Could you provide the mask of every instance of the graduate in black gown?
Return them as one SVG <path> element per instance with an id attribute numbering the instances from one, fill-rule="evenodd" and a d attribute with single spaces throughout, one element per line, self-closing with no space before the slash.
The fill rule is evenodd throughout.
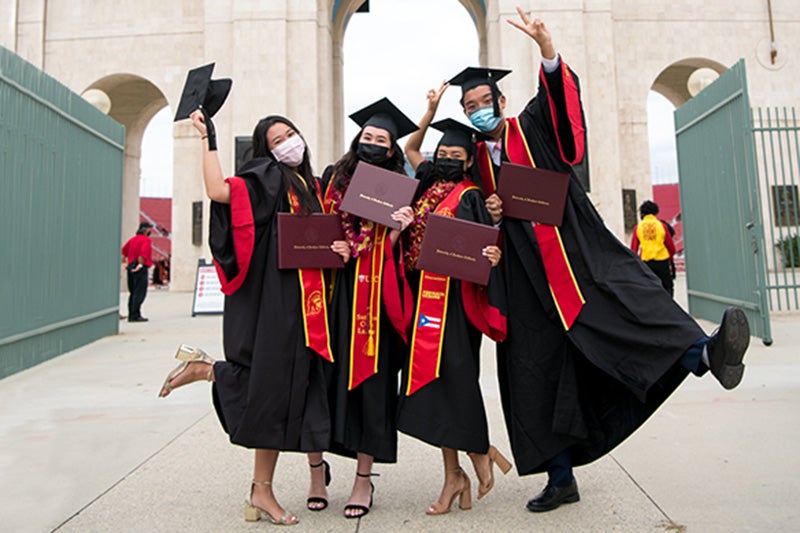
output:
<path id="1" fill-rule="evenodd" d="M 236 177 L 224 179 L 216 151 L 209 149 L 209 134 L 203 114 L 197 110 L 190 115 L 203 140 L 203 172 L 206 191 L 211 203 L 210 246 L 225 297 L 223 324 L 224 361 L 214 361 L 201 350 L 182 345 L 177 357 L 185 362 L 168 375 L 160 394 L 163 398 L 179 386 L 199 380 L 213 381 L 213 402 L 219 418 L 232 443 L 256 450 L 252 486 L 246 501 L 245 520 L 256 521 L 263 518 L 277 524 L 290 525 L 299 521 L 277 502 L 271 486 L 279 451 L 308 452 L 313 474 L 308 507 L 318 511 L 327 504 L 321 452 L 329 447 L 331 428 L 324 365 L 330 365 L 331 353 L 323 343 L 307 347 L 304 327 L 327 338 L 327 321 L 307 310 L 314 291 L 318 302 L 324 302 L 325 283 L 321 270 L 277 269 L 277 213 L 302 213 L 321 212 L 321 192 L 312 173 L 308 149 L 298 129 L 285 117 L 270 116 L 260 120 L 253 134 L 253 158 L 238 169 Z M 331 245 L 347 261 L 350 250 L 342 240 Z"/>
<path id="2" fill-rule="evenodd" d="M 343 270 L 335 271 L 331 304 L 331 341 L 336 356 L 329 379 L 333 428 L 330 452 L 357 459 L 356 474 L 351 495 L 344 509 L 345 518 L 356 518 L 366 515 L 371 507 L 374 487 L 371 481 L 373 462 L 394 463 L 397 457 L 396 417 L 399 370 L 411 321 L 410 292 L 402 266 L 401 230 L 391 229 L 340 210 L 340 206 L 358 162 L 362 161 L 404 174 L 405 158 L 396 141 L 416 129 L 415 125 L 385 97 L 350 116 L 362 129 L 352 140 L 349 151 L 337 162 L 324 171 L 322 181 L 326 184 L 325 211 L 340 216 L 345 239 L 350 247 L 351 258 Z M 411 208 L 405 205 L 391 215 L 405 229 L 411 221 Z"/>
<path id="3" fill-rule="evenodd" d="M 508 71 L 468 69 L 449 81 L 462 87 L 462 107 L 473 125 L 493 138 L 475 148 L 489 211 L 495 221 L 502 222 L 504 245 L 502 262 L 508 298 L 508 331 L 506 341 L 498 345 L 498 377 L 507 429 L 519 475 L 548 472 L 547 487 L 526 505 L 531 512 L 547 511 L 580 499 L 572 468 L 600 458 L 632 434 L 667 398 L 691 371 L 699 376 L 710 370 L 727 390 L 736 386 L 743 375 L 742 359 L 749 343 L 749 327 L 742 309 L 726 309 L 718 332 L 710 338 L 672 299 L 649 269 L 608 230 L 578 180 L 584 160 L 585 124 L 577 77 L 556 53 L 549 31 L 540 19 L 532 20 L 518 7 L 520 21 L 507 21 L 538 43 L 542 58 L 538 92 L 518 117 L 504 118 L 506 101 L 495 82 Z M 570 182 L 562 226 L 558 228 L 502 217 L 502 201 L 493 191 L 502 161 L 570 173 Z"/>
<path id="4" fill-rule="evenodd" d="M 398 415 L 398 430 L 442 449 L 445 476 L 440 496 L 425 512 L 430 515 L 447 514 L 458 496 L 460 509 L 471 509 L 471 490 L 469 476 L 460 468 L 458 451 L 467 451 L 479 478 L 478 499 L 484 497 L 494 485 L 493 465 L 495 461 L 505 474 L 512 466 L 489 442 L 487 418 L 480 386 L 480 347 L 483 333 L 498 341 L 505 339 L 506 322 L 503 313 L 503 282 L 499 271 L 493 268 L 487 288 L 453 278 L 433 275 L 417 270 L 417 262 L 429 215 L 435 213 L 492 226 L 481 189 L 470 179 L 474 150 L 473 129 L 448 118 L 430 125 L 447 84 L 438 89 L 428 91 L 428 109 L 419 124 L 419 129 L 410 136 L 405 146 L 406 155 L 420 182 L 414 206 L 414 220 L 404 235 L 405 263 L 416 305 L 408 360 L 404 366 Z M 429 125 L 444 132 L 431 163 L 422 156 L 420 149 Z M 498 246 L 487 246 L 482 253 L 494 268 L 499 262 L 501 253 Z"/>

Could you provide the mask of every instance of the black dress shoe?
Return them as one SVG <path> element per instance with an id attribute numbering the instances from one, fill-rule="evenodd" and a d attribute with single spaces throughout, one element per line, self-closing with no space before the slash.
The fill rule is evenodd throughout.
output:
<path id="1" fill-rule="evenodd" d="M 742 378 L 745 366 L 742 362 L 745 353 L 749 345 L 750 337 L 749 323 L 744 312 L 738 308 L 728 308 L 724 313 L 718 331 L 711 337 L 706 346 L 711 372 L 725 389 L 733 389 L 739 384 Z"/>
<path id="2" fill-rule="evenodd" d="M 143 317 L 139 316 L 141 317 L 133 318 L 129 318 L 128 322 L 147 322 L 150 320 L 147 318 Z"/>
<path id="3" fill-rule="evenodd" d="M 543 512 L 555 509 L 564 503 L 571 503 L 578 502 L 580 498 L 576 481 L 573 480 L 572 484 L 564 487 L 559 487 L 548 484 L 542 492 L 527 503 L 527 509 L 532 512 Z"/>

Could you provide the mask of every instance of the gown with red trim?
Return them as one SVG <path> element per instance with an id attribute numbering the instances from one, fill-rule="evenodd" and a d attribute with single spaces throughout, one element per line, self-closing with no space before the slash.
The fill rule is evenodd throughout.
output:
<path id="1" fill-rule="evenodd" d="M 570 330 L 566 332 L 551 295 L 537 241 L 530 223 L 506 217 L 502 223 L 504 243 L 503 265 L 508 301 L 508 332 L 506 341 L 498 345 L 498 378 L 507 429 L 519 474 L 524 475 L 544 471 L 546 461 L 568 448 L 575 466 L 595 461 L 627 438 L 657 409 L 685 378 L 688 372 L 677 362 L 687 349 L 705 334 L 695 321 L 675 303 L 652 272 L 605 225 L 581 184 L 584 143 L 584 123 L 577 78 L 562 61 L 555 73 L 541 73 L 538 92 L 519 116 L 519 123 L 537 167 L 571 173 L 571 178 L 560 236 L 585 303 Z M 504 145 L 502 159 L 510 160 Z"/>
<path id="2" fill-rule="evenodd" d="M 404 364 L 403 377 L 398 413 L 398 430 L 432 445 L 477 453 L 487 453 L 489 444 L 487 418 L 479 382 L 480 372 L 480 347 L 483 333 L 472 324 L 468 318 L 461 289 L 462 281 L 451 278 L 449 288 L 440 366 L 440 377 L 424 386 L 410 396 L 405 395 L 408 379 L 408 361 Z M 474 189 L 463 193 L 456 212 L 457 218 L 492 226 L 491 217 L 486 209 L 482 191 Z M 499 269 L 493 267 L 488 287 L 490 304 L 497 309 L 503 309 L 503 280 Z M 432 164 L 426 160 L 417 168 L 417 178 L 424 184 L 432 170 Z M 416 301 L 419 286 L 420 271 L 406 272 Z"/>
<path id="3" fill-rule="evenodd" d="M 329 364 L 305 345 L 300 284 L 297 270 L 278 270 L 277 265 L 277 212 L 291 212 L 281 172 L 272 160 L 262 157 L 245 163 L 237 173 L 238 178 L 231 178 L 231 204 L 212 202 L 209 243 L 226 294 L 223 321 L 223 340 L 225 359 L 214 364 L 213 400 L 220 422 L 233 443 L 250 448 L 308 452 L 327 450 L 330 438 L 330 419 L 323 365 Z"/>
<path id="4" fill-rule="evenodd" d="M 332 423 L 331 453 L 354 458 L 358 452 L 374 456 L 375 463 L 394 463 L 397 459 L 397 438 L 396 415 L 398 391 L 398 375 L 405 347 L 403 340 L 393 326 L 382 301 L 381 309 L 377 372 L 352 390 L 348 390 L 349 383 L 351 331 L 354 295 L 353 289 L 356 275 L 356 258 L 351 258 L 343 269 L 337 269 L 334 274 L 332 298 L 329 305 L 330 335 L 334 363 L 326 367 Z M 399 242 L 393 247 L 393 261 L 398 277 L 396 281 L 399 286 L 406 283 L 403 274 Z M 332 166 L 323 172 L 322 183 L 327 187 L 332 177 Z M 357 232 L 361 220 L 356 218 L 355 223 Z M 389 274 L 384 266 L 384 276 Z"/>

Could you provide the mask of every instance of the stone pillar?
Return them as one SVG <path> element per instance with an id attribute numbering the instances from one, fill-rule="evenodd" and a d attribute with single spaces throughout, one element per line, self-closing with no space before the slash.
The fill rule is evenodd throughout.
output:
<path id="1" fill-rule="evenodd" d="M 16 37 L 16 53 L 40 69 L 45 70 L 44 57 L 45 26 L 46 10 L 46 0 L 32 0 L 28 1 L 17 2 Z"/>
<path id="2" fill-rule="evenodd" d="M 15 53 L 17 45 L 17 22 L 18 4 L 17 0 L 0 0 L 0 45 Z"/>

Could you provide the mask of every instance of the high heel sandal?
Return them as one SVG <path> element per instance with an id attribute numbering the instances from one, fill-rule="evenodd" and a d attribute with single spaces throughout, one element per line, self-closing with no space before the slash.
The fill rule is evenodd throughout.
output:
<path id="1" fill-rule="evenodd" d="M 490 492 L 494 485 L 494 466 L 495 462 L 505 476 L 510 471 L 512 464 L 492 445 L 490 445 L 487 454 L 489 458 L 489 464 L 488 468 L 489 478 L 486 487 L 485 487 L 479 482 L 477 498 L 480 500 Z"/>
<path id="2" fill-rule="evenodd" d="M 252 499 L 253 492 L 256 485 L 269 486 L 273 484 L 269 481 L 258 482 L 253 479 L 251 486 L 249 497 L 245 501 L 245 510 L 244 517 L 247 522 L 256 522 L 262 519 L 266 519 L 275 525 L 295 525 L 299 523 L 299 519 L 287 510 L 279 519 L 275 519 L 270 513 L 263 509 L 254 505 Z"/>
<path id="3" fill-rule="evenodd" d="M 328 507 L 328 501 L 325 497 L 312 496 L 307 498 L 307 508 L 312 511 L 322 511 Z M 330 484 L 332 477 L 330 471 L 330 464 L 325 460 L 323 460 L 316 464 L 309 464 L 309 467 L 313 469 L 324 466 L 324 481 L 326 488 Z M 319 507 L 312 507 L 311 505 L 317 503 L 322 505 Z"/>
<path id="4" fill-rule="evenodd" d="M 195 362 L 200 362 L 209 364 L 209 368 L 206 379 L 208 381 L 212 381 L 213 373 L 213 366 L 216 361 L 212 358 L 201 349 L 192 347 L 186 344 L 181 344 L 175 356 L 175 358 L 182 362 L 168 374 L 159 392 L 159 397 L 165 397 L 171 393 L 174 389 L 170 384 L 176 377 L 186 370 L 190 363 Z"/>
<path id="5" fill-rule="evenodd" d="M 425 512 L 429 515 L 439 515 L 449 513 L 457 496 L 459 500 L 459 508 L 463 510 L 467 510 L 471 509 L 471 486 L 470 479 L 460 467 L 450 472 L 458 473 L 463 483 L 463 487 L 450 495 L 449 501 L 445 504 L 438 501 L 434 502 Z"/>
<path id="6" fill-rule="evenodd" d="M 373 497 L 375 488 L 373 483 L 370 481 L 371 490 L 369 504 L 368 506 L 357 504 L 349 504 L 344 506 L 344 516 L 349 519 L 360 518 L 368 514 L 373 503 Z M 356 474 L 358 477 L 367 478 L 376 477 L 380 475 L 375 473 L 362 474 L 357 472 Z M 347 514 L 347 510 L 354 510 L 361 511 L 361 514 L 351 515 Z"/>

